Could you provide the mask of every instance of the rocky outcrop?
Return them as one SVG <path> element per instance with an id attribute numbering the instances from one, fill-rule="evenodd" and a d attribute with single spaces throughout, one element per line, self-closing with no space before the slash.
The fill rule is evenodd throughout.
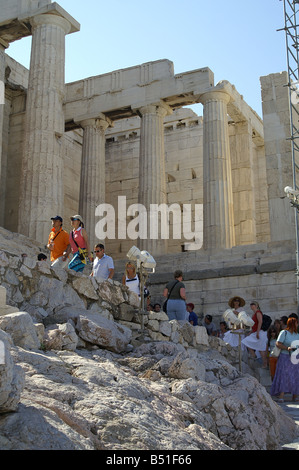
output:
<path id="1" fill-rule="evenodd" d="M 83 350 L 36 352 L 13 347 L 13 359 L 26 374 L 26 381 L 17 411 L 12 414 L 0 415 L 0 449 L 49 449 L 168 450 L 233 450 L 278 449 L 280 441 L 296 433 L 295 425 L 271 399 L 262 386 L 252 377 L 243 375 L 230 365 L 216 352 L 212 350 L 200 353 L 169 342 L 155 342 L 142 345 L 130 353 L 122 355 L 99 349 L 92 351 Z"/>
<path id="2" fill-rule="evenodd" d="M 23 369 L 18 365 L 16 365 L 11 354 L 11 349 L 13 344 L 10 336 L 0 329 L 0 414 L 15 411 L 18 407 L 21 395 L 24 385 L 25 375 Z"/>
<path id="3" fill-rule="evenodd" d="M 169 322 L 164 313 L 148 313 L 142 317 L 136 307 L 136 300 L 125 287 L 116 282 L 98 283 L 87 275 L 52 269 L 43 262 L 39 263 L 33 258 L 40 248 L 22 237 L 28 256 L 23 256 L 15 236 L 7 237 L 0 255 L 0 299 L 2 311 L 0 315 L 0 450 L 90 450 L 94 449 L 119 450 L 240 450 L 279 449 L 281 444 L 293 440 L 299 431 L 293 420 L 286 416 L 256 379 L 250 375 L 241 373 L 236 366 L 236 352 L 217 338 L 208 338 L 205 328 L 192 326 L 186 322 Z M 0 245 L 4 235 L 0 229 Z"/>

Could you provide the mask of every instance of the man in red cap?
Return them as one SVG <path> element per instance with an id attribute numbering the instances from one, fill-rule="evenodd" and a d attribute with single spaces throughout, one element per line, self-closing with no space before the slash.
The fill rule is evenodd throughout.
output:
<path id="1" fill-rule="evenodd" d="M 198 325 L 198 318 L 194 311 L 194 304 L 192 303 L 188 303 L 186 307 L 189 314 L 189 322 L 194 326 Z"/>

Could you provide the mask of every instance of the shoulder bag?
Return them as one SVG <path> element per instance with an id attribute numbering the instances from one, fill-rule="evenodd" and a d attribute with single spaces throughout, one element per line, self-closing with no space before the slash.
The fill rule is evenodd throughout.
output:
<path id="1" fill-rule="evenodd" d="M 75 240 L 73 234 L 73 230 L 72 233 L 72 237 L 74 242 L 78 248 L 79 256 L 82 263 L 86 264 L 86 258 L 88 255 L 87 249 L 85 248 L 80 248 L 76 241 Z"/>
<path id="2" fill-rule="evenodd" d="M 165 313 L 167 313 L 167 303 L 171 294 L 172 291 L 175 286 L 179 281 L 176 281 L 169 292 L 168 296 L 165 302 L 164 303 L 162 308 Z"/>
<path id="3" fill-rule="evenodd" d="M 280 353 L 281 353 L 281 349 L 277 347 L 276 343 L 271 354 L 272 357 L 279 357 Z M 286 338 L 286 331 L 285 334 L 284 341 Z"/>

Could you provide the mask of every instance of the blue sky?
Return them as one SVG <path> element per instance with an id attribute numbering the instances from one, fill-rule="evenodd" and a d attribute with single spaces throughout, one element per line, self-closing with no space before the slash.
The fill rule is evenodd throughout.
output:
<path id="1" fill-rule="evenodd" d="M 58 3 L 81 24 L 80 32 L 68 35 L 66 39 L 66 83 L 151 61 L 169 58 L 174 64 L 175 74 L 208 66 L 214 73 L 216 83 L 221 80 L 230 81 L 253 109 L 261 116 L 261 105 L 260 76 L 282 71 L 287 69 L 285 38 L 285 33 L 276 31 L 284 26 L 283 2 L 279 0 L 214 0 L 210 2 L 202 0 L 59 0 Z M 10 45 L 7 53 L 29 68 L 31 38 L 27 38 Z"/>

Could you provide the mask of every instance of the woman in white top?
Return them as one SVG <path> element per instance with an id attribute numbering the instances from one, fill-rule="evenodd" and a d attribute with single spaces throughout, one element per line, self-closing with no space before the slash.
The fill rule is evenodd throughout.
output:
<path id="1" fill-rule="evenodd" d="M 245 300 L 242 298 L 238 296 L 231 298 L 228 303 L 236 317 L 237 317 L 240 312 L 244 310 L 243 308 L 245 304 Z M 239 335 L 233 333 L 232 334 L 230 330 L 224 334 L 223 340 L 227 343 L 231 345 L 233 347 L 238 347 L 239 345 Z M 241 334 L 241 339 L 242 339 L 246 336 Z M 246 349 L 242 344 L 242 349 L 244 350 Z"/>
<path id="2" fill-rule="evenodd" d="M 127 286 L 131 291 L 135 293 L 140 297 L 140 283 L 138 275 L 136 273 L 136 266 L 131 262 L 127 262 L 126 265 L 125 269 L 125 273 L 123 276 L 122 280 L 122 284 Z"/>

